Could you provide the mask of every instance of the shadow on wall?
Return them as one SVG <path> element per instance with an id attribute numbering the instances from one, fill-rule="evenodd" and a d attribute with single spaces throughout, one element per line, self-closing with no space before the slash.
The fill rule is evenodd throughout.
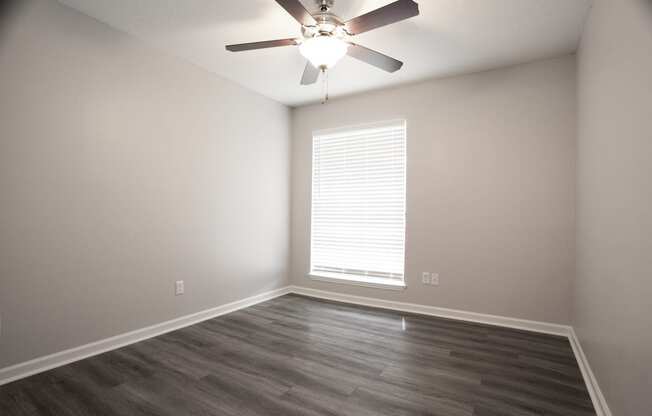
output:
<path id="1" fill-rule="evenodd" d="M 9 29 L 12 20 L 17 13 L 20 5 L 21 7 L 25 5 L 26 1 L 16 0 L 0 0 L 0 48 L 1 48 Z"/>
<path id="2" fill-rule="evenodd" d="M 650 17 L 651 21 L 651 25 L 652 23 L 652 0 L 638 0 L 642 3 L 643 9 L 647 11 L 648 13 L 648 17 Z"/>

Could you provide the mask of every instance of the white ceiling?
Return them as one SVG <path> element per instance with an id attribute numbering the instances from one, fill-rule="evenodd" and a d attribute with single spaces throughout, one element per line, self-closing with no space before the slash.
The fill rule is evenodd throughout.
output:
<path id="1" fill-rule="evenodd" d="M 574 52 L 578 45 L 584 21 L 593 0 L 419 0 L 420 16 L 359 35 L 356 42 L 404 61 L 401 71 L 391 74 L 347 57 L 330 71 L 329 88 L 332 97 L 429 78 L 485 70 Z M 296 46 L 237 53 L 227 52 L 223 45 L 299 36 L 300 25 L 272 0 L 58 0 L 63 3 L 120 30 L 135 36 L 156 47 L 282 103 L 293 106 L 318 101 L 321 95 L 321 82 L 311 86 L 298 85 L 305 63 Z M 332 11 L 345 20 L 387 4 L 393 0 L 336 0 Z M 301 0 L 310 11 L 314 10 L 314 0 Z"/>

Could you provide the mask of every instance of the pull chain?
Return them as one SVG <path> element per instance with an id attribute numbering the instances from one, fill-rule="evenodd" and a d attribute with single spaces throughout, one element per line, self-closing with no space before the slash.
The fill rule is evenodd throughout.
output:
<path id="1" fill-rule="evenodd" d="M 325 104 L 328 100 L 329 99 L 328 90 L 328 72 L 326 67 L 322 67 L 321 69 L 323 76 L 322 92 L 323 98 L 321 102 L 321 104 Z"/>

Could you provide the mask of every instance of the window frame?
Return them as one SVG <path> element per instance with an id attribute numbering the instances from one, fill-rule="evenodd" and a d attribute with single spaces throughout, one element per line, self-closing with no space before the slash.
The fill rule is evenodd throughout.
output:
<path id="1" fill-rule="evenodd" d="M 316 130 L 311 133 L 311 162 L 309 224 L 309 268 L 306 277 L 312 280 L 330 283 L 337 283 L 358 286 L 394 290 L 403 290 L 407 288 L 406 279 L 406 266 L 407 226 L 407 178 L 408 168 L 407 158 L 408 124 L 406 119 L 399 118 L 389 120 Z M 359 274 L 330 273 L 322 271 L 313 271 L 312 259 L 313 255 L 313 193 L 315 169 L 315 153 L 314 142 L 316 136 L 386 126 L 399 123 L 403 125 L 405 153 L 403 196 L 404 205 L 403 250 L 403 274 L 402 279 L 377 277 L 367 276 Z"/>

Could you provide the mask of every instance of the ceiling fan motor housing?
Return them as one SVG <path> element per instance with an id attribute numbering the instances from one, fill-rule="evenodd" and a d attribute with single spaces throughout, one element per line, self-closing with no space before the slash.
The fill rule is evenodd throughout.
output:
<path id="1" fill-rule="evenodd" d="M 317 26 L 302 26 L 302 34 L 304 38 L 309 38 L 321 35 L 322 36 L 334 36 L 343 37 L 346 33 L 342 21 L 335 15 L 329 12 L 325 12 L 323 13 L 315 13 L 313 16 L 317 22 Z"/>

